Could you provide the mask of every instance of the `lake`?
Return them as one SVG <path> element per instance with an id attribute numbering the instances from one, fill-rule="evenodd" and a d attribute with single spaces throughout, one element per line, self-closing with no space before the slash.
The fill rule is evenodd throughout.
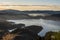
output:
<path id="1" fill-rule="evenodd" d="M 43 36 L 45 36 L 46 32 L 51 31 L 55 31 L 56 32 L 60 31 L 60 21 L 47 20 L 43 19 L 24 19 L 22 20 L 6 20 L 9 22 L 15 22 L 15 24 L 23 23 L 24 24 L 27 26 L 32 25 L 38 25 L 43 27 L 43 30 L 42 31 L 38 33 L 38 35 Z"/>

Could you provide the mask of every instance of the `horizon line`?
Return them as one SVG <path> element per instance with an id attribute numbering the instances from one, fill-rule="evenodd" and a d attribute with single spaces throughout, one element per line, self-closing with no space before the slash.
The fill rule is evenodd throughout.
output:
<path id="1" fill-rule="evenodd" d="M 0 5 L 1 6 L 60 6 L 60 5 Z"/>

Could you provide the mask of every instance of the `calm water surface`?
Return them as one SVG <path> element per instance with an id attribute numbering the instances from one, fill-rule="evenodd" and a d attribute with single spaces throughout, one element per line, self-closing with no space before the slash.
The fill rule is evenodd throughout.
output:
<path id="1" fill-rule="evenodd" d="M 47 33 L 45 32 L 52 31 L 60 31 L 60 21 L 54 21 L 50 20 L 38 19 L 25 19 L 21 20 L 6 20 L 10 22 L 15 22 L 15 24 L 23 23 L 24 24 L 27 26 L 32 25 L 38 25 L 43 27 L 43 30 L 42 31 L 38 33 L 38 35 L 43 36 Z"/>

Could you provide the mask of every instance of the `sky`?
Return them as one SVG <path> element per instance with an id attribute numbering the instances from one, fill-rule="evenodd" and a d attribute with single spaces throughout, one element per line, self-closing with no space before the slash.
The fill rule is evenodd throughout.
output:
<path id="1" fill-rule="evenodd" d="M 12 4 L 17 5 L 60 5 L 60 0 L 0 0 L 0 5 L 3 5 L 1 4 L 6 5 L 14 5 Z"/>

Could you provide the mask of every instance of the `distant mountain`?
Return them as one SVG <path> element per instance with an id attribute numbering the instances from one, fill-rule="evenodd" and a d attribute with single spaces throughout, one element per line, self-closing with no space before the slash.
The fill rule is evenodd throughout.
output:
<path id="1" fill-rule="evenodd" d="M 48 10 L 34 10 L 30 11 L 24 11 L 22 12 L 33 13 L 38 13 L 49 14 L 60 14 L 60 11 L 56 11 Z"/>
<path id="2" fill-rule="evenodd" d="M 7 20 L 7 19 L 40 19 L 40 18 L 45 18 L 45 19 L 54 19 L 54 17 L 60 17 L 60 11 L 51 11 L 51 10 L 31 10 L 31 11 L 19 11 L 19 10 L 12 10 L 12 9 L 8 9 L 8 10 L 0 10 L 0 20 Z M 36 16 L 37 13 L 38 15 Z M 59 18 L 60 21 L 60 18 Z M 29 15 L 29 14 L 31 14 Z M 43 14 L 41 15 L 41 14 Z M 42 16 L 42 15 L 44 15 Z M 33 15 L 32 14 L 33 14 Z M 32 15 L 32 16 L 31 16 Z M 56 18 L 55 19 L 56 19 Z"/>
<path id="3" fill-rule="evenodd" d="M 7 9 L 9 10 L 0 10 L 0 14 L 22 14 L 24 12 L 17 10 Z"/>
<path id="4" fill-rule="evenodd" d="M 36 10 L 26 11 L 22 11 L 10 9 L 6 9 L 8 10 L 0 10 L 0 14 L 31 14 L 36 13 L 41 14 L 39 13 L 48 14 L 60 14 L 60 11 L 56 11 L 46 10 Z"/>

